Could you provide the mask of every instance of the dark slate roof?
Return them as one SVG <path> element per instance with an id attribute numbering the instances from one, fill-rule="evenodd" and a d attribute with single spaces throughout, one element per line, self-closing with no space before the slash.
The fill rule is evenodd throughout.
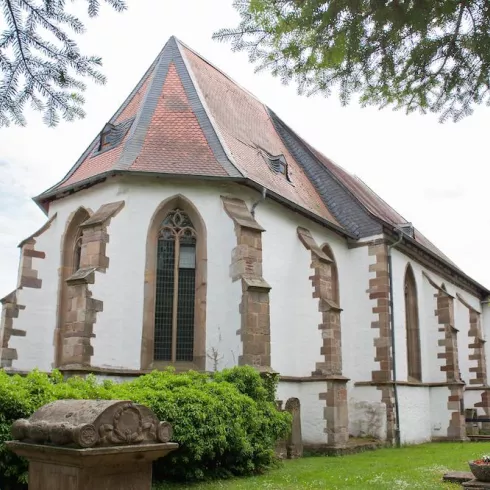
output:
<path id="1" fill-rule="evenodd" d="M 313 183 L 317 191 L 326 205 L 330 209 L 337 221 L 357 237 L 373 236 L 382 232 L 382 226 L 378 221 L 374 220 L 364 207 L 348 190 L 339 179 L 322 164 L 308 146 L 269 109 L 270 115 L 277 131 L 296 160 L 300 162 L 307 176 Z"/>

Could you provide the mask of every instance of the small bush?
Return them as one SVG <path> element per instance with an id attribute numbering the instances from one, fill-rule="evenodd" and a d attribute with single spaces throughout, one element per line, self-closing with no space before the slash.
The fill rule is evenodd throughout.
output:
<path id="1" fill-rule="evenodd" d="M 64 381 L 59 371 L 49 375 L 34 371 L 25 377 L 8 375 L 0 370 L 0 488 L 4 490 L 15 490 L 25 488 L 27 464 L 5 448 L 4 442 L 10 439 L 10 426 L 16 419 L 29 417 L 35 410 L 49 402 L 60 399 L 113 399 L 130 400 L 146 405 L 154 411 L 160 420 L 166 420 L 173 425 L 174 433 L 173 441 L 180 443 L 180 448 L 165 459 L 156 462 L 154 468 L 154 479 L 194 480 L 250 474 L 264 471 L 274 463 L 274 447 L 276 440 L 286 434 L 290 425 L 289 415 L 275 410 L 272 391 L 276 381 L 271 377 L 263 378 L 251 367 L 239 367 L 211 375 L 193 372 L 177 374 L 170 370 L 152 373 L 128 382 L 119 384 L 109 381 L 98 382 L 92 374 L 84 378 L 74 377 Z"/>

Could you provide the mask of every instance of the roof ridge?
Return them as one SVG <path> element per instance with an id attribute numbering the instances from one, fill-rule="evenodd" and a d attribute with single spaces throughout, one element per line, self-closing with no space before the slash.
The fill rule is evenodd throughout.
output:
<path id="1" fill-rule="evenodd" d="M 202 92 L 198 81 L 193 72 L 193 70 L 185 54 L 181 48 L 182 46 L 191 51 L 194 52 L 174 36 L 172 36 L 191 82 L 202 106 L 203 110 L 207 117 L 211 126 L 214 131 L 219 142 L 226 156 L 230 163 L 234 168 L 227 168 L 226 162 L 220 162 L 230 176 L 244 176 L 245 174 L 244 170 L 238 165 L 230 149 L 224 139 L 219 128 Z M 208 143 L 212 146 L 207 135 Z M 207 62 L 202 56 L 203 61 Z M 206 134 L 203 127 L 203 132 Z"/>
<path id="2" fill-rule="evenodd" d="M 217 71 L 222 75 L 233 83 L 237 87 L 245 92 L 252 97 L 261 104 L 265 106 L 265 104 L 260 99 L 247 89 L 227 74 L 214 64 L 179 39 L 174 36 L 172 36 L 177 42 L 177 43 L 181 45 L 190 51 L 198 57 L 207 64 Z"/>
<path id="3" fill-rule="evenodd" d="M 319 153 L 331 163 L 345 172 L 350 176 L 352 176 L 352 174 L 346 170 L 331 161 L 330 159 L 319 152 L 295 131 L 269 108 L 267 108 L 270 113 L 289 131 L 308 152 L 337 183 L 339 185 L 350 195 L 354 198 L 357 203 L 367 212 L 374 217 L 376 217 L 362 202 L 348 186 L 346 186 L 344 182 L 321 161 L 316 153 Z"/>
<path id="4" fill-rule="evenodd" d="M 116 170 L 127 169 L 133 164 L 141 150 L 157 104 L 164 83 L 168 72 L 169 67 L 174 58 L 173 48 L 172 44 L 173 38 L 172 36 L 165 44 L 154 63 L 155 65 L 152 79 L 139 108 L 134 122 L 129 132 L 128 136 L 118 160 L 113 164 L 112 169 Z"/>
<path id="5" fill-rule="evenodd" d="M 128 169 L 136 160 L 142 148 L 164 83 L 171 63 L 178 65 L 181 58 L 186 73 L 179 72 L 179 77 L 187 75 L 191 78 L 192 88 L 195 93 L 187 94 L 196 116 L 208 142 L 218 162 L 231 177 L 244 177 L 244 172 L 236 163 L 230 151 L 224 141 L 202 94 L 184 54 L 181 50 L 179 44 L 185 45 L 174 36 L 171 36 L 167 41 L 145 73 L 108 122 L 114 124 L 118 117 L 128 106 L 145 82 L 149 81 L 149 85 L 145 92 L 130 129 L 124 142 L 120 156 L 111 166 L 108 170 L 121 170 Z M 100 131 L 62 179 L 36 197 L 36 199 L 55 190 L 65 183 L 80 167 L 89 157 L 99 141 Z M 197 113 L 204 108 L 205 115 Z M 212 140 L 217 136 L 218 142 Z"/>
<path id="6" fill-rule="evenodd" d="M 306 141 L 306 139 L 304 138 L 291 128 L 289 128 L 290 130 L 294 132 L 297 137 L 309 148 L 311 152 L 320 154 L 323 158 L 324 158 L 331 164 L 347 174 L 351 176 L 355 177 L 355 174 L 354 174 L 344 167 L 331 159 L 331 158 L 326 155 L 321 151 Z M 315 157 L 317 158 L 316 154 Z"/>
<path id="7" fill-rule="evenodd" d="M 410 223 L 407 219 L 392 206 L 383 198 L 366 183 L 365 181 L 355 174 L 351 174 L 351 176 L 357 180 L 363 185 L 381 201 L 394 211 L 396 214 L 402 218 L 403 222 L 399 223 L 396 224 L 399 224 Z"/>
<path id="8" fill-rule="evenodd" d="M 352 190 L 319 159 L 317 153 L 332 165 L 352 178 L 357 180 L 394 212 L 407 222 L 408 222 L 404 217 L 374 191 L 360 178 L 355 174 L 347 170 L 343 167 L 334 162 L 320 151 L 315 148 L 303 138 L 280 118 L 276 114 L 276 116 L 281 122 L 294 136 L 298 138 L 302 145 L 305 146 L 312 155 L 335 179 L 371 216 L 384 222 L 390 225 L 394 225 L 390 221 L 384 218 L 381 218 L 362 201 L 353 190 Z"/>

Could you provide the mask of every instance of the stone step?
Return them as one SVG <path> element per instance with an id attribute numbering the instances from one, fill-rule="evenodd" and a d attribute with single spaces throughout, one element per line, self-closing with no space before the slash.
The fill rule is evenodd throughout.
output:
<path id="1" fill-rule="evenodd" d="M 458 471 L 453 471 L 451 472 L 446 473 L 442 476 L 443 481 L 454 483 L 462 483 L 470 481 L 474 479 L 474 475 L 470 472 Z"/>
<path id="2" fill-rule="evenodd" d="M 485 482 L 479 481 L 475 479 L 472 479 L 472 480 L 462 483 L 463 488 L 468 488 L 474 490 L 485 490 L 490 489 L 490 482 Z"/>

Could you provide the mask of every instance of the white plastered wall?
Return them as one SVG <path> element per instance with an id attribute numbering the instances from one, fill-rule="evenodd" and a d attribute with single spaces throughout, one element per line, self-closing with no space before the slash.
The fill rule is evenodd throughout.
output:
<path id="1" fill-rule="evenodd" d="M 437 359 L 436 352 L 443 352 L 443 347 L 438 346 L 438 340 L 443 339 L 443 333 L 438 331 L 439 326 L 435 314 L 437 302 L 434 296 L 437 292 L 422 273 L 424 270 L 438 286 L 444 284 L 448 293 L 454 297 L 454 325 L 458 332 L 457 339 L 458 343 L 459 363 L 462 379 L 468 384 L 470 373 L 469 368 L 475 364 L 469 360 L 470 351 L 468 347 L 470 340 L 468 336 L 469 324 L 469 315 L 468 308 L 459 301 L 456 294 L 460 295 L 472 306 L 477 310 L 481 311 L 479 299 L 466 291 L 446 281 L 435 273 L 426 269 L 397 250 L 393 250 L 393 279 L 396 348 L 398 379 L 407 380 L 407 361 L 405 319 L 405 309 L 403 287 L 405 268 L 409 262 L 413 269 L 417 286 L 422 362 L 422 381 L 433 383 L 446 381 L 446 374 L 439 368 L 445 364 L 445 359 Z"/>
<path id="2" fill-rule="evenodd" d="M 283 401 L 283 408 L 288 398 L 297 398 L 300 400 L 301 412 L 301 419 L 302 439 L 305 444 L 326 444 L 327 440 L 327 436 L 325 432 L 326 423 L 324 419 L 324 415 L 325 401 L 319 399 L 318 393 L 322 392 L 326 392 L 326 381 L 301 383 L 295 382 L 280 382 L 278 388 L 277 395 L 277 399 Z"/>
<path id="3" fill-rule="evenodd" d="M 13 328 L 26 331 L 26 337 L 11 336 L 9 343 L 9 347 L 17 350 L 18 359 L 13 361 L 12 369 L 20 371 L 26 371 L 37 367 L 42 370 L 51 370 L 54 354 L 54 331 L 53 327 L 56 323 L 57 316 L 58 266 L 60 258 L 59 242 L 57 238 L 60 227 L 60 221 L 58 216 L 53 221 L 48 229 L 35 239 L 35 250 L 46 253 L 44 259 L 32 257 L 32 268 L 38 271 L 38 278 L 42 280 L 42 287 L 38 289 L 25 287 L 16 291 L 17 304 L 25 306 L 25 309 L 20 310 L 17 318 L 13 319 Z"/>
<path id="4" fill-rule="evenodd" d="M 431 437 L 436 438 L 442 438 L 447 437 L 448 433 L 449 421 L 450 416 L 447 409 L 449 390 L 447 386 L 439 386 L 429 388 L 430 398 L 430 411 Z"/>
<path id="5" fill-rule="evenodd" d="M 382 440 L 386 439 L 386 404 L 381 401 L 381 392 L 372 386 L 357 386 L 349 389 L 349 434 L 355 437 L 371 436 Z"/>
<path id="6" fill-rule="evenodd" d="M 324 359 L 319 350 L 323 344 L 321 333 L 317 326 L 322 322 L 322 315 L 318 309 L 318 299 L 312 297 L 313 289 L 310 277 L 314 272 L 311 266 L 311 252 L 306 249 L 297 236 L 297 226 L 309 228 L 318 246 L 329 244 L 336 260 L 339 277 L 340 305 L 343 310 L 341 314 L 343 367 L 344 375 L 353 379 L 370 380 L 372 370 L 376 369 L 374 343 L 375 333 L 371 327 L 373 319 L 372 304 L 365 290 L 369 287 L 369 265 L 373 259 L 368 256 L 367 247 L 349 249 L 345 238 L 271 201 L 265 201 L 256 208 L 255 218 L 267 230 L 263 234 L 263 265 L 264 277 L 272 287 L 270 294 L 271 308 L 272 367 L 283 375 L 294 376 L 310 376 L 316 364 Z"/>
<path id="7" fill-rule="evenodd" d="M 352 397 L 355 381 L 367 381 L 371 379 L 371 371 L 376 370 L 374 339 L 377 332 L 370 327 L 375 318 L 372 312 L 373 303 L 366 292 L 369 287 L 369 266 L 374 257 L 368 257 L 368 246 L 349 249 L 345 238 L 271 201 L 265 201 L 256 208 L 255 218 L 267 230 L 263 234 L 263 265 L 264 277 L 272 287 L 270 294 L 271 308 L 271 343 L 272 367 L 283 376 L 310 377 L 318 362 L 322 362 L 324 358 L 320 351 L 324 341 L 318 326 L 322 321 L 322 315 L 318 309 L 318 299 L 312 297 L 313 289 L 310 277 L 314 272 L 311 266 L 311 252 L 306 249 L 297 236 L 297 226 L 308 228 L 319 247 L 327 243 L 331 248 L 338 268 L 341 315 L 343 374 L 351 380 L 347 383 L 348 397 Z M 302 383 L 280 383 L 279 395 L 287 388 L 297 393 L 287 395 L 300 398 L 303 413 L 302 418 L 310 426 L 303 435 L 307 443 L 326 443 L 326 437 L 323 431 L 325 402 L 319 399 L 320 388 L 326 390 L 324 384 L 306 382 Z M 373 402 L 381 402 L 381 393 L 374 388 L 367 388 L 366 392 Z M 288 399 L 281 394 L 280 399 Z M 381 431 L 386 432 L 385 426 Z"/>
<path id="8" fill-rule="evenodd" d="M 431 409 L 430 390 L 425 387 L 418 387 L 398 386 L 399 413 L 400 417 L 400 435 L 402 444 L 410 444 L 428 442 L 431 438 L 431 424 L 430 415 Z M 447 402 L 447 387 L 445 401 Z"/>

